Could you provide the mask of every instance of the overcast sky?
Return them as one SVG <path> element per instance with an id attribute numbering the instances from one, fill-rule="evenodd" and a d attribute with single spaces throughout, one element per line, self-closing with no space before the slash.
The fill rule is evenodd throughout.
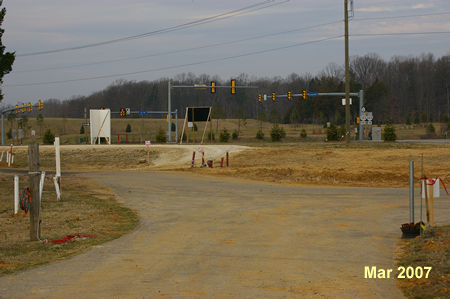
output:
<path id="1" fill-rule="evenodd" d="M 27 103 L 50 98 L 67 99 L 79 95 L 86 95 L 104 88 L 119 79 L 140 81 L 171 77 L 181 73 L 188 73 L 217 75 L 226 80 L 241 73 L 263 77 L 286 76 L 294 72 L 300 74 L 309 73 L 315 75 L 331 62 L 344 65 L 344 40 L 341 36 L 344 32 L 344 0 L 274 0 L 265 8 L 248 10 L 236 15 L 187 28 L 95 47 L 38 55 L 26 55 L 44 51 L 77 47 L 141 34 L 169 28 L 256 4 L 261 4 L 265 0 L 156 0 L 152 1 L 136 0 L 38 0 L 3 0 L 7 12 L 3 27 L 5 31 L 3 42 L 8 51 L 15 51 L 17 56 L 12 72 L 4 77 L 3 92 L 5 96 L 3 104 Z M 387 60 L 396 55 L 418 55 L 431 52 L 436 58 L 450 53 L 450 0 L 378 0 L 354 0 L 354 16 L 350 26 L 350 56 L 363 55 L 373 52 Z M 440 34 L 388 36 L 354 36 L 358 34 L 380 34 L 402 32 L 448 32 Z M 432 14 L 433 15 L 402 18 L 389 18 L 399 16 Z M 50 83 L 56 81 L 66 81 L 70 82 Z"/>

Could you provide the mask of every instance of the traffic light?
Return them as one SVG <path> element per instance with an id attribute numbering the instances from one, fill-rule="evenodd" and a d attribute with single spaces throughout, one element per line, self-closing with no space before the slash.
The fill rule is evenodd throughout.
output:
<path id="1" fill-rule="evenodd" d="M 276 93 L 274 91 L 272 94 L 272 101 L 275 101 L 276 97 Z"/>
<path id="2" fill-rule="evenodd" d="M 28 112 L 31 112 L 32 110 L 32 105 L 30 102 L 28 105 Z"/>
<path id="3" fill-rule="evenodd" d="M 292 95 L 291 91 L 288 91 L 288 95 L 287 93 L 288 97 L 288 100 L 291 100 L 292 99 Z"/>
<path id="4" fill-rule="evenodd" d="M 40 100 L 38 102 L 38 110 L 42 110 L 43 108 L 43 102 L 44 101 Z"/>
<path id="5" fill-rule="evenodd" d="M 237 80 L 233 79 L 231 81 L 231 94 L 235 94 L 236 92 L 236 81 Z"/>
<path id="6" fill-rule="evenodd" d="M 303 90 L 302 95 L 303 93 L 303 99 L 306 99 L 306 90 Z"/>
<path id="7" fill-rule="evenodd" d="M 24 113 L 25 113 L 26 109 L 26 105 L 24 104 L 22 104 L 21 112 Z"/>
<path id="8" fill-rule="evenodd" d="M 166 123 L 170 122 L 169 121 L 169 114 L 166 114 Z"/>
<path id="9" fill-rule="evenodd" d="M 216 87 L 215 89 L 216 84 L 215 81 L 211 81 L 210 86 L 211 84 L 211 94 L 217 93 L 216 92 Z"/>
<path id="10" fill-rule="evenodd" d="M 126 112 L 125 108 L 121 108 L 120 113 L 120 117 L 125 117 L 126 116 Z"/>
<path id="11" fill-rule="evenodd" d="M 16 111 L 15 109 L 17 115 L 19 112 L 19 105 L 16 105 Z"/>
<path id="12" fill-rule="evenodd" d="M 258 94 L 258 101 L 261 102 L 262 102 L 262 95 L 260 94 Z"/>

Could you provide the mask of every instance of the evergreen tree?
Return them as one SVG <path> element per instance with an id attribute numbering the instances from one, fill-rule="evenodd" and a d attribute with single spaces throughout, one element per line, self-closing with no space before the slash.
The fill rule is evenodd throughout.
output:
<path id="1" fill-rule="evenodd" d="M 2 42 L 3 32 L 4 34 L 4 29 L 0 28 L 0 84 L 4 83 L 3 82 L 3 76 L 11 72 L 12 70 L 12 66 L 14 62 L 15 58 L 15 53 L 13 52 L 5 52 L 5 47 Z M 0 26 L 2 25 L 6 12 L 6 8 L 3 7 L 0 11 Z M 3 95 L 0 89 L 0 102 L 3 98 Z M 3 1 L 1 0 L 0 1 L 0 5 L 1 7 Z"/>

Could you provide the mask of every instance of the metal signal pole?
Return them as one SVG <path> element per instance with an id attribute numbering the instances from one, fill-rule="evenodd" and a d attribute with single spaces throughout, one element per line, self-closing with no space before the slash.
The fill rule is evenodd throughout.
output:
<path id="1" fill-rule="evenodd" d="M 344 0 L 345 22 L 345 102 L 345 132 L 346 130 L 345 139 L 348 144 L 350 141 L 350 110 L 349 95 L 350 91 L 349 64 L 349 39 L 348 16 L 348 0 Z"/>

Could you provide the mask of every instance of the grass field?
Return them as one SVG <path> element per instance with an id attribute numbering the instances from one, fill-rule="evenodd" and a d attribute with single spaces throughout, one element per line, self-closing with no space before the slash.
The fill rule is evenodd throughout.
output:
<path id="1" fill-rule="evenodd" d="M 125 130 L 129 123 L 132 131 L 128 134 L 128 141 L 131 143 L 142 143 L 146 140 L 156 141 L 155 137 L 158 133 L 160 129 L 167 131 L 167 124 L 165 119 L 133 118 L 112 118 L 111 125 L 112 143 L 118 143 L 118 134 L 121 144 L 126 141 Z M 89 129 L 87 126 L 85 134 L 80 134 L 80 130 L 84 119 L 62 118 L 45 118 L 41 127 L 34 118 L 29 118 L 29 128 L 26 129 L 25 137 L 22 143 L 25 144 L 33 140 L 31 136 L 31 130 L 35 130 L 36 134 L 36 140 L 42 142 L 42 135 L 48 128 L 57 136 L 61 137 L 61 143 L 66 144 L 77 144 L 82 143 L 81 139 L 89 136 Z M 326 130 L 322 125 L 304 124 L 296 124 L 292 125 L 283 124 L 279 125 L 284 128 L 286 132 L 286 142 L 301 141 L 323 141 L 326 137 Z M 247 119 L 244 124 L 241 120 L 240 131 L 240 138 L 232 141 L 239 143 L 262 143 L 255 138 L 257 131 L 262 127 L 266 141 L 270 141 L 270 132 L 273 125 L 268 122 L 262 122 L 252 119 Z M 399 124 L 395 126 L 398 139 L 418 139 L 423 138 L 426 134 L 426 124 L 414 125 L 409 125 Z M 212 129 L 215 134 L 215 142 L 218 142 L 218 132 L 225 128 L 231 133 L 238 129 L 239 120 L 235 119 L 212 120 Z M 191 142 L 197 143 L 201 141 L 203 133 L 206 123 L 197 123 L 198 130 L 196 132 L 192 131 L 189 134 Z M 442 138 L 448 124 L 440 123 L 433 123 L 436 130 L 436 138 Z M 183 119 L 178 119 L 178 131 L 180 136 L 183 126 Z M 305 140 L 300 138 L 301 129 L 305 129 L 308 137 Z M 5 120 L 5 129 L 6 133 L 11 127 L 11 123 Z M 6 143 L 12 143 L 19 144 L 18 140 L 7 139 Z M 209 124 L 206 132 L 209 132 L 211 126 Z M 17 129 L 17 122 L 12 127 Z M 175 141 L 175 133 L 173 133 L 173 138 Z M 354 127 L 352 127 L 352 132 L 354 132 Z"/>
<path id="2" fill-rule="evenodd" d="M 41 207 L 41 240 L 50 240 L 61 239 L 70 234 L 92 235 L 92 238 L 80 239 L 62 244 L 31 242 L 29 235 L 29 219 L 21 209 L 16 216 L 13 211 L 13 175 L 1 174 L 0 179 L 0 276 L 55 261 L 84 251 L 88 248 L 119 237 L 127 232 L 131 231 L 138 223 L 137 216 L 133 211 L 118 204 L 114 195 L 105 188 L 75 176 L 63 176 L 63 196 L 61 201 L 56 201 L 56 194 L 51 180 L 48 176 L 44 186 Z M 21 176 L 20 187 L 27 185 L 26 176 Z"/>

